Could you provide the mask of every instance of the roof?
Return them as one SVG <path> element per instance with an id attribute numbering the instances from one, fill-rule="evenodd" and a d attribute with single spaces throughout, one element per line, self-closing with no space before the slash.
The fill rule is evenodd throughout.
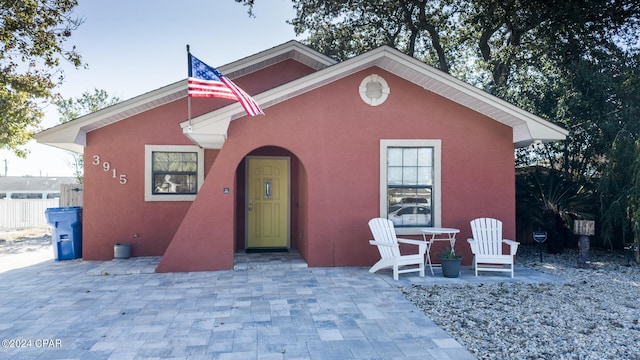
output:
<path id="1" fill-rule="evenodd" d="M 65 184 L 72 184 L 77 183 L 77 179 L 74 177 L 22 177 L 10 176 L 8 177 L 0 177 L 0 191 L 3 192 L 28 191 L 28 192 L 35 191 L 60 191 L 60 185 Z"/>
<path id="2" fill-rule="evenodd" d="M 315 68 L 316 72 L 253 96 L 264 109 L 318 88 L 369 67 L 378 67 L 417 85 L 508 126 L 513 129 L 513 142 L 516 147 L 527 146 L 534 142 L 550 142 L 566 139 L 568 131 L 471 85 L 457 79 L 391 47 L 384 46 L 339 63 L 295 41 L 284 44 L 219 68 L 231 78 L 245 75 L 284 60 L 293 58 Z M 173 84 L 36 134 L 38 142 L 74 151 L 81 152 L 88 132 L 177 99 L 187 96 L 187 82 L 184 80 Z M 230 122 L 245 115 L 244 109 L 237 102 L 179 124 L 185 135 L 202 148 L 221 148 L 225 141 Z"/>
<path id="3" fill-rule="evenodd" d="M 86 144 L 86 134 L 89 132 L 182 98 L 187 97 L 187 78 L 174 83 L 86 115 L 73 120 L 42 131 L 35 134 L 37 142 L 72 151 L 78 153 L 83 153 L 83 149 Z M 336 61 L 307 47 L 296 41 L 290 41 L 283 44 L 217 68 L 221 72 L 231 79 L 243 76 L 289 59 L 293 59 L 316 70 L 335 64 Z"/>
<path id="4" fill-rule="evenodd" d="M 568 131 L 499 98 L 451 76 L 389 46 L 383 46 L 366 53 L 254 96 L 254 98 L 264 109 L 296 96 L 320 87 L 361 70 L 374 66 L 381 68 L 421 87 L 480 113 L 513 128 L 513 141 L 516 147 L 527 146 L 535 142 L 551 142 L 565 139 Z M 235 103 L 192 119 L 190 124 L 186 122 L 180 123 L 184 134 L 202 147 L 209 148 L 220 148 L 226 138 L 226 132 L 230 121 L 245 115 L 242 107 Z"/>

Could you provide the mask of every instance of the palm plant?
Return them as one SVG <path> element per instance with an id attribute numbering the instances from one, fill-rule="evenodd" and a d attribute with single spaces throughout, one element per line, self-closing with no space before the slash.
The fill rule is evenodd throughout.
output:
<path id="1" fill-rule="evenodd" d="M 527 239 L 533 229 L 543 229 L 549 233 L 558 232 L 563 238 L 567 233 L 570 225 L 574 219 L 593 219 L 596 213 L 596 203 L 594 199 L 594 193 L 586 182 L 580 182 L 569 176 L 557 170 L 541 167 L 531 167 L 519 170 L 516 178 L 516 208 L 518 232 L 523 240 Z"/>

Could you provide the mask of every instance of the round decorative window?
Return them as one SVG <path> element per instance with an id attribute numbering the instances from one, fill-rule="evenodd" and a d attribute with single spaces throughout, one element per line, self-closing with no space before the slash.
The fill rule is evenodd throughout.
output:
<path id="1" fill-rule="evenodd" d="M 363 79 L 359 87 L 359 92 L 361 97 L 364 102 L 371 106 L 377 106 L 383 103 L 387 98 L 390 92 L 390 88 L 385 80 L 377 74 L 372 74 Z"/>

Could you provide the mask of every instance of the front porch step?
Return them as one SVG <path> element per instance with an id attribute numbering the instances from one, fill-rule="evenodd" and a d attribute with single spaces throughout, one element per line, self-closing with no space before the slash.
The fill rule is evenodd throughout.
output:
<path id="1" fill-rule="evenodd" d="M 284 269 L 307 268 L 308 265 L 296 250 L 290 250 L 287 252 L 261 253 L 246 253 L 243 251 L 236 253 L 234 257 L 234 270 L 277 270 Z"/>

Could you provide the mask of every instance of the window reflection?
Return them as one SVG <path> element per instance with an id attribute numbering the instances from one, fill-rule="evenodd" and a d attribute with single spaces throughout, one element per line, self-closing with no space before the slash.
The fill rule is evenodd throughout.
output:
<path id="1" fill-rule="evenodd" d="M 432 226 L 433 220 L 432 192 L 433 182 L 433 147 L 388 147 L 387 152 L 387 216 L 397 226 Z"/>
<path id="2" fill-rule="evenodd" d="M 197 191 L 197 174 L 198 154 L 193 152 L 153 152 L 152 157 L 153 181 L 154 185 L 153 190 L 153 194 L 195 194 Z"/>

